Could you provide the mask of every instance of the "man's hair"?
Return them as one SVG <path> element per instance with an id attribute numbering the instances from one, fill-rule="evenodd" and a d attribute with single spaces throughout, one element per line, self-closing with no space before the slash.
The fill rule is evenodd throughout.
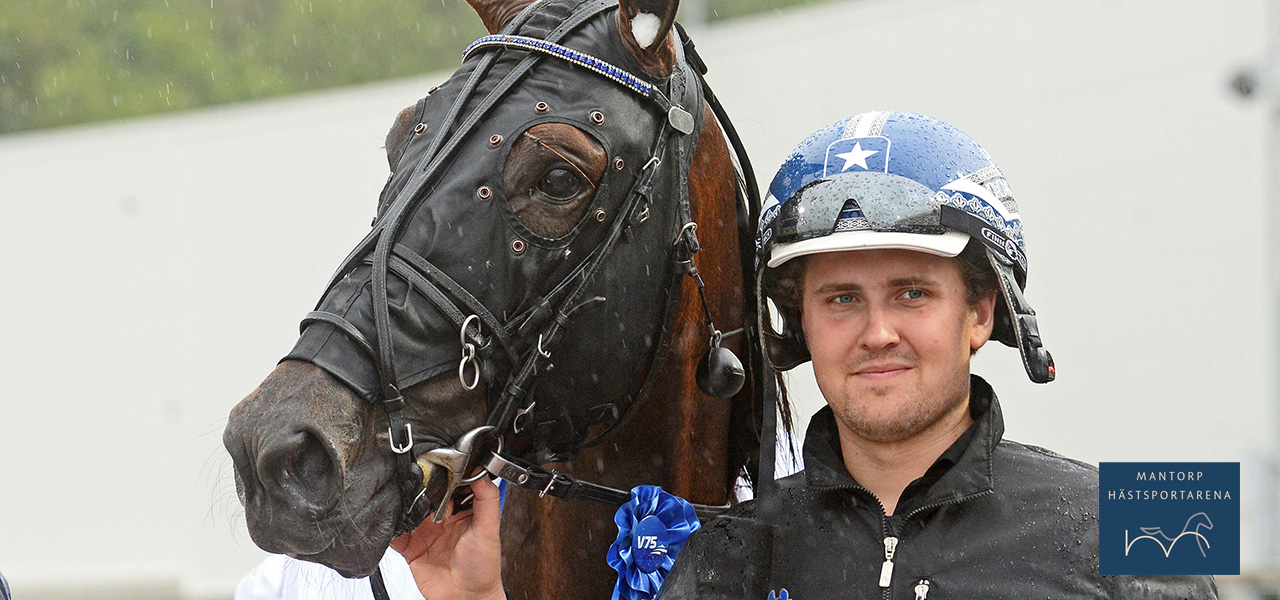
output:
<path id="1" fill-rule="evenodd" d="M 791 260 L 776 268 L 766 270 L 764 277 L 764 286 L 766 293 L 784 314 L 784 318 L 794 318 L 800 316 L 803 303 L 803 278 L 808 256 L 802 256 Z M 988 260 L 985 248 L 980 241 L 971 238 L 962 252 L 953 259 L 957 264 L 966 287 L 966 300 L 971 306 L 976 304 L 979 300 L 998 288 L 997 277 Z"/>

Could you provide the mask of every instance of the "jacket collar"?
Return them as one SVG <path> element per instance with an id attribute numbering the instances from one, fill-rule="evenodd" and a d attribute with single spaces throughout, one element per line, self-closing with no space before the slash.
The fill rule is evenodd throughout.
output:
<path id="1" fill-rule="evenodd" d="M 993 487 L 991 464 L 992 455 L 1004 432 L 1004 423 L 998 400 L 991 386 L 979 376 L 971 375 L 969 410 L 974 422 L 934 463 L 923 476 L 910 484 L 904 492 L 895 513 L 901 514 L 915 508 L 960 500 L 991 491 Z M 803 449 L 806 480 L 810 486 L 818 488 L 864 488 L 849 474 L 844 465 L 834 414 L 829 406 L 824 406 L 810 421 Z"/>

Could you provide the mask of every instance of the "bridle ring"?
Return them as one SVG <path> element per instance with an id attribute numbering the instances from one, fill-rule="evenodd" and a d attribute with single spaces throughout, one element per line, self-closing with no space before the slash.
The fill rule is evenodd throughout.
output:
<path id="1" fill-rule="evenodd" d="M 470 315 L 464 320 L 460 332 L 460 342 L 462 346 L 462 357 L 458 369 L 458 376 L 461 384 L 468 392 L 478 387 L 480 376 L 480 368 L 476 361 L 476 350 L 474 344 L 467 341 L 467 331 L 474 319 L 478 336 L 480 329 L 480 317 L 476 315 Z M 473 375 L 469 384 L 465 373 L 468 363 L 472 364 Z"/>

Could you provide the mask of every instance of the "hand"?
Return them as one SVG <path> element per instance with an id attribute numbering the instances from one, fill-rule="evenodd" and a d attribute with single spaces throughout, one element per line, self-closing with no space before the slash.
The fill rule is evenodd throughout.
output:
<path id="1" fill-rule="evenodd" d="M 500 497 L 498 489 L 486 476 L 470 485 L 474 498 L 472 510 L 449 516 L 438 525 L 429 517 L 412 532 L 392 541 L 391 546 L 405 558 L 420 592 L 428 600 L 506 600 L 501 580 L 501 560 L 499 535 Z"/>

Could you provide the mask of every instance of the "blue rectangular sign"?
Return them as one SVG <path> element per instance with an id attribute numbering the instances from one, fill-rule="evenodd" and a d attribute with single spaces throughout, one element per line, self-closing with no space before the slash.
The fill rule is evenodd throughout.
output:
<path id="1" fill-rule="evenodd" d="M 1099 568 L 1102 575 L 1152 575 L 1167 574 L 1212 575 L 1240 574 L 1240 474 L 1239 463 L 1100 463 Z"/>

